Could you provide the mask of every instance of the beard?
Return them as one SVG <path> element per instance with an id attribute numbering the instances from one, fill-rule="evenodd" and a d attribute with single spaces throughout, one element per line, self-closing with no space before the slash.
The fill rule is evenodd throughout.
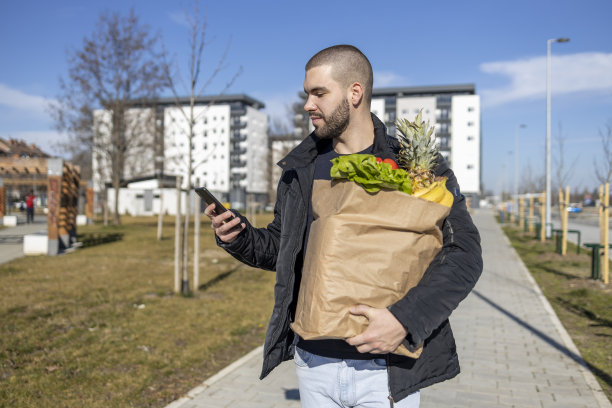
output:
<path id="1" fill-rule="evenodd" d="M 337 108 L 327 117 L 321 114 L 311 116 L 320 117 L 323 119 L 324 124 L 315 129 L 315 135 L 323 139 L 339 137 L 348 126 L 350 119 L 350 106 L 346 97 L 344 98 Z"/>

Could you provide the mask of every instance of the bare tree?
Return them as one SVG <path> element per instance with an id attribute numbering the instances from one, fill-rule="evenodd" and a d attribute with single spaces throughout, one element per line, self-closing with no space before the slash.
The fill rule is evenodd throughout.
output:
<path id="1" fill-rule="evenodd" d="M 596 158 L 594 162 L 595 174 L 598 180 L 602 184 L 609 183 L 612 178 L 612 120 L 605 125 L 603 130 L 599 130 L 601 140 L 602 154 L 602 161 L 601 165 Z"/>
<path id="2" fill-rule="evenodd" d="M 151 163 L 148 158 L 138 154 L 152 147 L 154 135 L 143 122 L 150 119 L 141 116 L 151 113 L 146 109 L 142 112 L 135 108 L 147 107 L 167 84 L 164 73 L 162 52 L 157 50 L 159 36 L 150 34 L 148 27 L 142 25 L 132 9 L 126 18 L 116 13 L 102 13 L 90 37 L 85 37 L 81 48 L 69 52 L 67 80 L 60 79 L 60 95 L 50 107 L 57 129 L 67 133 L 69 137 L 68 146 L 75 152 L 90 151 L 95 160 L 100 160 L 96 170 L 102 173 L 101 181 L 110 179 L 115 192 L 113 223 L 119 224 L 119 188 L 125 173 L 128 154 L 132 165 L 141 157 L 141 163 Z M 104 120 L 98 124 L 97 119 Z"/>
<path id="3" fill-rule="evenodd" d="M 561 123 L 559 123 L 559 128 L 556 140 L 555 150 L 555 154 L 553 158 L 555 180 L 555 185 L 552 193 L 553 197 L 559 189 L 568 186 L 574 174 L 574 171 L 578 158 L 577 156 L 569 166 L 566 165 L 565 148 L 564 150 L 565 142 L 565 136 L 564 136 Z"/>
<path id="4" fill-rule="evenodd" d="M 171 67 L 176 64 L 165 63 L 165 77 L 170 86 L 177 109 L 187 125 L 183 132 L 188 147 L 186 156 L 173 158 L 175 160 L 182 160 L 182 167 L 186 169 L 186 183 L 187 199 L 185 205 L 186 209 L 183 232 L 182 247 L 183 260 L 182 265 L 182 283 L 181 290 L 185 295 L 189 290 L 187 270 L 188 262 L 188 242 L 191 207 L 190 192 L 192 187 L 192 176 L 195 169 L 207 160 L 214 150 L 209 152 L 208 156 L 199 158 L 197 163 L 193 156 L 194 140 L 194 128 L 198 120 L 206 113 L 206 109 L 200 109 L 197 113 L 195 108 L 197 99 L 203 96 L 209 86 L 226 67 L 226 61 L 230 44 L 229 40 L 224 52 L 217 61 L 211 73 L 202 84 L 200 76 L 202 72 L 204 61 L 204 50 L 210 43 L 207 37 L 207 20 L 206 15 L 200 15 L 200 5 L 198 0 L 194 0 L 191 12 L 184 10 L 184 16 L 189 29 L 189 50 L 187 74 L 187 82 L 185 82 L 179 70 L 176 74 L 172 72 Z M 222 95 L 235 81 L 242 71 L 241 66 L 218 95 Z M 183 103 L 184 99 L 180 95 L 188 95 L 188 107 Z M 207 103 L 206 108 L 214 104 L 217 101 L 213 98 Z"/>
<path id="5" fill-rule="evenodd" d="M 541 173 L 536 173 L 533 169 L 531 165 L 531 161 L 529 160 L 525 169 L 522 173 L 522 178 L 520 188 L 520 193 L 539 193 L 545 189 L 545 175 Z"/>

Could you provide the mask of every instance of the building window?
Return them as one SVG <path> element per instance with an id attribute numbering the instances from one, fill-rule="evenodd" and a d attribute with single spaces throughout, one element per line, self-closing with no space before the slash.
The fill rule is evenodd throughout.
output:
<path id="1" fill-rule="evenodd" d="M 473 169 L 474 166 L 472 164 L 468 164 L 467 167 L 467 169 Z"/>
<path id="2" fill-rule="evenodd" d="M 474 140 L 474 136 L 467 136 L 467 140 L 470 141 Z"/>
<path id="3" fill-rule="evenodd" d="M 467 126 L 474 126 L 474 122 L 470 121 L 468 123 L 467 121 Z"/>
<path id="4" fill-rule="evenodd" d="M 204 132 L 204 137 L 207 137 L 208 136 L 208 132 L 206 129 Z"/>
<path id="5" fill-rule="evenodd" d="M 473 112 L 474 111 L 474 107 L 468 107 L 467 110 L 469 112 Z"/>

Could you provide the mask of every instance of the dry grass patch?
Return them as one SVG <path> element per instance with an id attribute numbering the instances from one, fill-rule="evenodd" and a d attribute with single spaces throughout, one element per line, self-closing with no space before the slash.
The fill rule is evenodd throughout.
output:
<path id="1" fill-rule="evenodd" d="M 80 229 L 79 233 L 123 233 L 122 240 L 81 249 L 73 253 L 55 257 L 27 257 L 0 266 L 0 406 L 39 407 L 91 407 L 164 406 L 264 341 L 265 327 L 272 308 L 274 274 L 244 266 L 216 247 L 209 224 L 202 225 L 200 265 L 200 289 L 191 297 L 173 295 L 173 233 L 170 216 L 166 221 L 163 241 L 156 240 L 156 221 L 152 218 L 124 218 L 122 227 L 87 226 Z"/>

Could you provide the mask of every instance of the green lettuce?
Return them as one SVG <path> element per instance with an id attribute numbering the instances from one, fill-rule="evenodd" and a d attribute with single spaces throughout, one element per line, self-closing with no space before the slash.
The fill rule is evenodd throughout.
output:
<path id="1" fill-rule="evenodd" d="M 364 189 L 370 193 L 375 193 L 383 188 L 397 190 L 401 191 L 408 194 L 412 194 L 412 183 L 407 172 L 402 169 L 392 169 L 390 164 L 386 163 L 377 163 L 375 156 L 367 154 L 351 154 L 332 159 L 332 166 L 330 174 L 332 179 L 347 179 L 355 182 L 364 187 Z"/>

